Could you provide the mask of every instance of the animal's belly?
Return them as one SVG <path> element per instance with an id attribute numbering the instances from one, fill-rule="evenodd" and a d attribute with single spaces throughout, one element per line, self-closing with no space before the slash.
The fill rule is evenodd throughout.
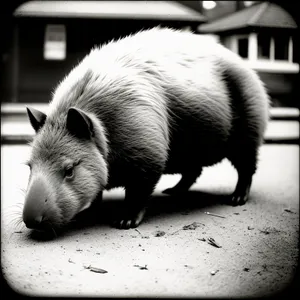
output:
<path id="1" fill-rule="evenodd" d="M 199 135 L 190 136 L 187 134 L 176 139 L 171 141 L 169 153 L 168 158 L 164 172 L 166 174 L 172 174 L 177 173 L 188 172 L 189 170 L 198 169 L 201 167 L 213 165 L 217 163 L 222 160 L 226 156 L 227 150 L 227 140 L 218 139 L 213 136 L 211 137 L 198 134 Z"/>

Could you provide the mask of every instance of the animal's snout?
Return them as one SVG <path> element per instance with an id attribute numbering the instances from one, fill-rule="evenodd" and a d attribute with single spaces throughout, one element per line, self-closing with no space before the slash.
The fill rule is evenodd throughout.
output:
<path id="1" fill-rule="evenodd" d="M 38 229 L 42 230 L 45 218 L 46 209 L 47 195 L 47 188 L 44 182 L 40 179 L 36 179 L 31 185 L 28 191 L 26 196 L 25 203 L 23 211 L 23 220 L 26 226 L 31 229 Z"/>
<path id="2" fill-rule="evenodd" d="M 24 220 L 24 222 L 27 228 L 34 229 L 40 229 L 42 228 L 42 224 L 43 216 L 36 216 L 36 217 L 25 214 L 27 215 L 23 216 Z"/>

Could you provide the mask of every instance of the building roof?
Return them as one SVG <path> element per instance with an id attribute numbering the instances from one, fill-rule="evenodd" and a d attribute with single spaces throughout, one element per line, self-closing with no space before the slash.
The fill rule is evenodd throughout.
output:
<path id="1" fill-rule="evenodd" d="M 198 31 L 202 33 L 213 33 L 229 31 L 243 28 L 252 27 L 277 28 L 281 28 L 296 29 L 297 25 L 291 15 L 282 8 L 276 4 L 267 2 L 263 2 L 249 7 L 231 14 L 223 17 L 217 20 L 199 26 Z"/>
<path id="2" fill-rule="evenodd" d="M 202 22 L 206 21 L 206 17 L 194 10 L 174 1 L 28 1 L 21 5 L 15 10 L 14 15 L 16 17 L 49 17 L 78 18 L 118 18 L 133 19 L 170 20 L 193 22 L 197 21 Z"/>

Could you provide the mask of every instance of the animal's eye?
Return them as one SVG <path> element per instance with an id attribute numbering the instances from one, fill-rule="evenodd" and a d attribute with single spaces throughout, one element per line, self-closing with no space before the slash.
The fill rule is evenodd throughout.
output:
<path id="1" fill-rule="evenodd" d="M 65 171 L 65 177 L 70 178 L 72 178 L 74 174 L 74 167 L 72 166 L 70 166 L 66 168 Z"/>

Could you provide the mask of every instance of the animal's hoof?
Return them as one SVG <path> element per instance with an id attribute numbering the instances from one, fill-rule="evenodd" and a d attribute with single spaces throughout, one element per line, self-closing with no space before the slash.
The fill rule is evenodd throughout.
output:
<path id="1" fill-rule="evenodd" d="M 126 229 L 135 228 L 139 225 L 134 221 L 136 220 L 132 220 L 122 219 L 123 220 L 119 220 L 114 223 L 114 227 L 118 228 L 119 229 Z"/>
<path id="2" fill-rule="evenodd" d="M 113 226 L 119 229 L 126 229 L 135 228 L 139 226 L 139 225 L 142 221 L 144 217 L 146 210 L 147 209 L 143 208 L 137 213 L 133 216 L 130 217 L 129 218 L 127 213 L 126 216 L 122 218 L 121 218 L 113 223 Z"/>
<path id="3" fill-rule="evenodd" d="M 248 193 L 244 194 L 240 195 L 242 194 L 235 194 L 235 192 L 232 196 L 231 200 L 231 204 L 234 206 L 243 205 L 247 202 L 248 198 Z"/>
<path id="4" fill-rule="evenodd" d="M 243 189 L 236 189 L 232 196 L 231 201 L 232 205 L 235 206 L 239 205 L 243 205 L 247 202 L 249 194 L 250 186 L 250 185 Z"/>

